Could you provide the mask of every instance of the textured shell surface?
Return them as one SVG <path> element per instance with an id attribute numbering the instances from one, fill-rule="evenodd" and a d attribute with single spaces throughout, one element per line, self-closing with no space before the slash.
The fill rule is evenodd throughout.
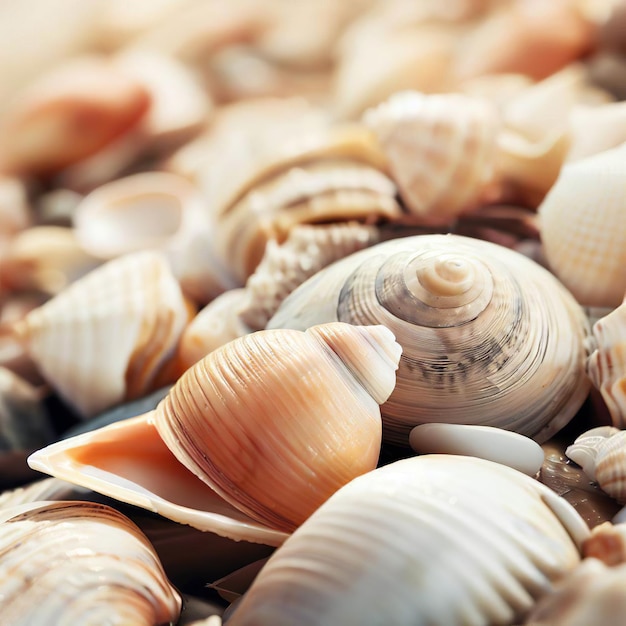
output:
<path id="1" fill-rule="evenodd" d="M 609 426 L 603 426 L 594 428 L 583 433 L 577 437 L 573 444 L 566 448 L 566 453 L 568 457 L 579 465 L 591 480 L 596 480 L 596 476 L 595 472 L 598 459 L 598 454 L 602 446 L 608 438 L 612 437 L 620 432 L 617 428 Z"/>
<path id="2" fill-rule="evenodd" d="M 626 215 L 624 208 L 626 191 L 623 182 L 626 165 L 626 146 L 622 146 L 580 160 L 567 163 L 562 169 L 558 179 L 539 207 L 542 240 L 547 261 L 551 269 L 573 294 L 581 304 L 592 306 L 617 306 L 622 302 L 626 288 L 626 274 L 622 271 L 626 261 Z"/>
<path id="3" fill-rule="evenodd" d="M 31 467 L 113 497 L 158 512 L 175 520 L 238 539 L 277 544 L 345 482 L 376 467 L 381 443 L 380 405 L 391 393 L 401 349 L 388 329 L 381 326 L 361 327 L 334 322 L 302 332 L 289 330 L 259 331 L 236 340 L 212 352 L 184 374 L 154 412 L 46 447 L 29 457 Z"/>
<path id="4" fill-rule="evenodd" d="M 62 626 L 79 624 L 120 623 L 150 626 L 177 621 L 181 608 L 181 598 L 169 582 L 154 550 L 142 532 L 126 517 L 108 506 L 86 502 L 61 501 L 32 503 L 2 510 L 0 514 L 0 610 L 7 623 L 18 625 L 53 623 Z"/>
<path id="5" fill-rule="evenodd" d="M 328 500 L 273 554 L 229 619 L 231 625 L 328 624 L 510 624 L 524 617 L 552 583 L 578 564 L 580 544 L 590 534 L 585 523 L 573 509 L 546 487 L 511 468 L 480 459 L 450 455 L 426 455 L 392 463 L 353 480 Z"/>
<path id="6" fill-rule="evenodd" d="M 306 328 L 312 325 L 335 320 L 358 324 L 383 324 L 393 332 L 403 349 L 395 390 L 382 408 L 386 439 L 406 445 L 410 428 L 421 423 L 442 422 L 496 426 L 544 441 L 570 420 L 586 397 L 590 385 L 585 375 L 586 341 L 589 331 L 587 318 L 572 296 L 550 273 L 522 255 L 495 244 L 454 235 L 419 235 L 384 242 L 340 260 L 312 277 L 286 298 L 267 328 Z"/>

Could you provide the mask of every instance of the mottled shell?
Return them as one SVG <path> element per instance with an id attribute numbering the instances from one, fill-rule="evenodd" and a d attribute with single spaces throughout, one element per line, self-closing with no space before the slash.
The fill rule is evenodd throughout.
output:
<path id="1" fill-rule="evenodd" d="M 626 150 L 623 146 L 577 161 L 568 163 L 562 168 L 559 178 L 539 207 L 542 240 L 547 261 L 554 272 L 581 304 L 593 306 L 616 306 L 620 304 L 626 291 L 626 273 L 622 270 L 626 264 L 626 188 L 623 182 L 626 169 Z"/>
<path id="2" fill-rule="evenodd" d="M 129 519 L 108 506 L 86 502 L 45 502 L 18 506 L 0 512 L 0 611 L 5 621 L 13 625 L 44 624 L 71 625 L 105 623 L 133 624 L 149 626 L 177 621 L 181 608 L 181 598 L 169 582 L 154 550 L 140 530 Z"/>
<path id="3" fill-rule="evenodd" d="M 384 103 L 366 112 L 363 118 L 365 124 L 375 132 L 389 159 L 391 173 L 398 186 L 400 194 L 411 213 L 421 222 L 443 224 L 453 221 L 458 214 L 474 208 L 485 195 L 494 175 L 495 142 L 500 123 L 498 112 L 492 104 L 486 100 L 460 94 L 430 95 L 410 91 L 397 93 Z"/>
<path id="4" fill-rule="evenodd" d="M 28 463 L 36 469 L 161 514 L 177 521 L 233 538 L 276 545 L 345 482 L 377 466 L 381 440 L 380 403 L 384 402 L 393 389 L 400 348 L 389 331 L 382 326 L 363 327 L 337 323 L 319 326 L 304 333 L 290 330 L 262 331 L 242 337 L 212 352 L 185 373 L 154 412 L 50 445 L 31 456 Z M 137 441 L 143 442 L 139 453 Z"/>
<path id="5" fill-rule="evenodd" d="M 584 367 L 588 323 L 580 306 L 550 273 L 519 253 L 491 243 L 453 235 L 422 235 L 388 241 L 354 254 L 321 271 L 293 292 L 283 303 L 267 328 L 304 328 L 319 323 L 336 320 L 359 324 L 381 323 L 390 328 L 403 348 L 396 388 L 382 410 L 386 439 L 406 445 L 409 429 L 424 422 L 443 422 L 497 426 L 544 441 L 568 422 L 581 405 L 589 389 Z"/>
<path id="6" fill-rule="evenodd" d="M 578 564 L 580 544 L 589 533 L 585 523 L 568 504 L 544 486 L 513 469 L 480 459 L 448 455 L 428 455 L 395 462 L 351 481 L 324 504 L 273 554 L 229 619 L 231 626 L 254 625 L 373 624 L 517 624 L 552 583 Z"/>
<path id="7" fill-rule="evenodd" d="M 149 390 L 160 368 L 173 353 L 180 334 L 188 319 L 188 311 L 179 286 L 163 256 L 155 252 L 140 252 L 111 261 L 91 272 L 33 311 L 15 325 L 15 331 L 25 344 L 29 354 L 47 380 L 59 394 L 86 418 L 127 398 L 139 397 Z"/>

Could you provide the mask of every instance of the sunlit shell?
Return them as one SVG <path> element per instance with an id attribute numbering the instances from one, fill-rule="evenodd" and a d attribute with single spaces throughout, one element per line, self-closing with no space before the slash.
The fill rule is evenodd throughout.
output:
<path id="1" fill-rule="evenodd" d="M 179 287 L 165 259 L 157 252 L 140 252 L 111 261 L 86 275 L 16 324 L 15 331 L 25 344 L 28 352 L 46 379 L 64 399 L 74 406 L 83 417 L 88 417 L 126 398 L 139 397 L 150 389 L 160 368 L 173 353 L 180 334 L 188 319 L 188 310 Z"/>
<path id="2" fill-rule="evenodd" d="M 85 502 L 41 502 L 19 506 L 0 511 L 0 610 L 7 623 L 18 625 L 52 623 L 57 624 L 120 623 L 150 626 L 177 621 L 181 608 L 181 597 L 170 584 L 154 550 L 140 530 L 127 517 L 107 506 Z"/>
<path id="3" fill-rule="evenodd" d="M 359 324 L 381 323 L 390 328 L 403 348 L 396 389 L 382 410 L 386 439 L 407 445 L 409 429 L 420 423 L 443 422 L 496 426 L 529 436 L 542 443 L 571 419 L 588 393 L 589 383 L 585 374 L 586 342 L 589 331 L 587 319 L 575 300 L 549 272 L 517 252 L 487 242 L 454 235 L 422 235 L 388 241 L 354 254 L 319 272 L 288 296 L 269 323 L 268 328 L 303 328 L 320 323 L 336 320 Z"/>
<path id="4" fill-rule="evenodd" d="M 626 148 L 622 146 L 581 160 L 567 163 L 562 169 L 558 179 L 539 208 L 542 241 L 549 266 L 581 304 L 593 306 L 616 306 L 620 304 L 626 291 L 626 273 L 622 270 L 626 265 L 626 214 L 623 209 L 626 201 L 626 188 L 623 183 L 626 166 Z"/>
<path id="5" fill-rule="evenodd" d="M 408 208 L 420 221 L 443 224 L 453 221 L 458 214 L 474 208 L 485 195 L 494 174 L 495 143 L 500 121 L 497 111 L 488 101 L 459 94 L 429 96 L 418 92 L 400 92 L 376 108 L 367 111 L 363 118 L 365 124 L 375 132 L 389 158 L 391 174 L 398 185 L 400 194 Z"/>
<path id="6" fill-rule="evenodd" d="M 432 624 L 517 624 L 556 580 L 578 564 L 580 544 L 589 534 L 585 523 L 568 504 L 544 486 L 513 469 L 480 459 L 448 455 L 428 455 L 395 462 L 353 480 L 322 505 L 271 557 L 227 622 L 233 626 L 254 625 L 372 624 L 381 623 L 397 626 L 409 623 Z"/>

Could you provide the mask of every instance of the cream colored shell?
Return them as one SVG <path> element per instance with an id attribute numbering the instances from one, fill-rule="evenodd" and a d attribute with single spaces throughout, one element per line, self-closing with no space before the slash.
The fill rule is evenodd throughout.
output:
<path id="1" fill-rule="evenodd" d="M 426 421 L 497 426 L 529 436 L 540 442 L 546 440 L 573 417 L 590 389 L 584 370 L 588 325 L 585 315 L 573 298 L 551 274 L 521 254 L 491 243 L 453 235 L 422 235 L 388 241 L 354 254 L 324 269 L 293 292 L 283 303 L 267 328 L 303 328 L 319 323 L 336 320 L 359 324 L 381 323 L 390 328 L 403 348 L 396 388 L 382 410 L 386 439 L 407 446 L 409 429 Z"/>

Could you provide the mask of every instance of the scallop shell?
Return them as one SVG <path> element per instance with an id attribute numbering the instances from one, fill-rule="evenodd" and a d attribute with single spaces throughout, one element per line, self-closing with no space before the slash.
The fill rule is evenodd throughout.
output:
<path id="1" fill-rule="evenodd" d="M 342 624 L 511 624 L 522 618 L 553 582 L 578 564 L 580 544 L 590 532 L 574 510 L 546 487 L 510 468 L 480 459 L 447 455 L 429 455 L 398 461 L 353 480 L 328 500 L 273 554 L 227 622 L 231 625 Z"/>
<path id="2" fill-rule="evenodd" d="M 539 208 L 542 240 L 546 257 L 551 269 L 581 303 L 588 306 L 619 306 L 626 291 L 626 273 L 622 270 L 626 264 L 626 218 L 623 209 L 625 201 L 624 174 L 626 166 L 626 148 L 622 146 L 578 161 L 567 163 L 562 169 L 558 179 Z"/>
<path id="3" fill-rule="evenodd" d="M 177 621 L 181 610 L 181 598 L 170 584 L 156 554 L 146 538 L 130 520 L 110 507 L 98 503 L 67 502 L 45 502 L 19 506 L 4 510 L 0 513 L 0 611 L 7 623 L 18 625 L 51 623 L 68 626 L 72 624 L 120 623 L 150 626 Z"/>
<path id="4" fill-rule="evenodd" d="M 391 332 L 381 326 L 363 327 L 335 323 L 314 327 L 305 333 L 290 330 L 260 331 L 235 340 L 209 354 L 181 377 L 155 412 L 47 447 L 28 458 L 32 467 L 130 503 L 162 513 L 167 517 L 227 536 L 276 545 L 344 483 L 376 466 L 380 450 L 381 430 L 379 404 L 385 401 L 393 389 L 400 350 Z M 140 439 L 143 451 L 136 449 Z"/>
<path id="5" fill-rule="evenodd" d="M 584 367 L 588 322 L 581 308 L 551 274 L 519 253 L 491 243 L 453 235 L 418 235 L 384 242 L 333 264 L 304 283 L 285 300 L 267 328 L 305 328 L 314 324 L 336 320 L 359 324 L 381 323 L 390 328 L 403 348 L 396 388 L 382 411 L 387 440 L 407 445 L 408 431 L 419 423 L 440 422 L 497 426 L 544 441 L 570 420 L 585 399 L 589 388 Z"/>
<path id="6" fill-rule="evenodd" d="M 447 224 L 459 214 L 475 207 L 483 198 L 493 178 L 496 138 L 500 123 L 498 112 L 487 100 L 459 94 L 427 95 L 417 92 L 406 91 L 394 94 L 388 101 L 366 112 L 363 118 L 365 124 L 375 132 L 389 159 L 391 173 L 398 186 L 400 195 L 411 213 L 420 221 L 437 224 Z"/>
<path id="7" fill-rule="evenodd" d="M 172 356 L 181 332 L 188 320 L 188 310 L 179 287 L 165 259 L 156 252 L 138 252 L 109 262 L 86 275 L 40 307 L 27 314 L 25 318 L 15 325 L 15 332 L 25 344 L 28 352 L 46 379 L 65 400 L 78 410 L 81 416 L 88 417 L 123 400 L 141 396 L 149 390 L 163 364 Z"/>

